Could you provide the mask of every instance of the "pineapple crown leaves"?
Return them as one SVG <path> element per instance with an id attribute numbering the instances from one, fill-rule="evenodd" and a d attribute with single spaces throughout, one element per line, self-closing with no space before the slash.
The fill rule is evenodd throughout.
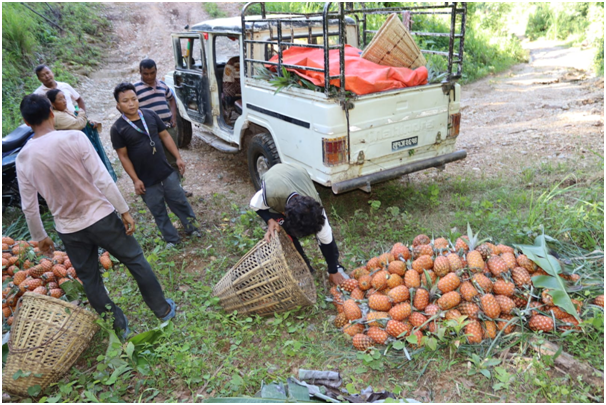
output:
<path id="1" fill-rule="evenodd" d="M 469 223 L 467 225 L 467 237 L 463 236 L 462 239 L 466 240 L 468 247 L 469 245 L 469 250 L 473 250 L 478 246 L 487 241 L 491 239 L 489 238 L 485 238 L 481 240 L 480 240 L 478 236 L 480 231 L 479 231 L 475 234 L 473 233 Z"/>

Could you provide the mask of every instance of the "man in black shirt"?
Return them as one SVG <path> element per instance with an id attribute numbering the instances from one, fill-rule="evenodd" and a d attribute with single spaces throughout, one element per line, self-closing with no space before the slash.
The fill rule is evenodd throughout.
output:
<path id="1" fill-rule="evenodd" d="M 111 141 L 125 170 L 133 181 L 136 194 L 141 196 L 153 215 L 167 246 L 171 247 L 180 242 L 180 237 L 169 219 L 165 203 L 178 216 L 188 235 L 200 236 L 198 229 L 194 224 L 196 218 L 183 190 L 180 186 L 178 173 L 172 169 L 168 162 L 165 153 L 164 147 L 175 156 L 180 173 L 184 173 L 185 165 L 174 142 L 167 131 L 163 122 L 157 114 L 151 110 L 145 109 L 139 109 L 139 104 L 134 85 L 127 83 L 120 83 L 114 90 L 114 96 L 117 102 L 117 108 L 123 114 L 113 125 L 111 129 Z"/>

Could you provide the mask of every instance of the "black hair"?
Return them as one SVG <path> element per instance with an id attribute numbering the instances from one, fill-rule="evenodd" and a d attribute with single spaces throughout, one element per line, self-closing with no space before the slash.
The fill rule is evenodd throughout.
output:
<path id="1" fill-rule="evenodd" d="M 136 90 L 134 85 L 130 83 L 126 82 L 124 82 L 117 85 L 114 90 L 114 97 L 117 102 L 119 99 L 119 94 L 123 93 L 130 90 L 134 91 L 136 94 Z"/>
<path id="2" fill-rule="evenodd" d="M 49 100 L 46 96 L 42 96 L 34 94 L 24 96 L 20 104 L 20 111 L 23 118 L 27 123 L 33 126 L 36 126 L 41 124 L 48 119 L 50 115 L 51 105 Z"/>
<path id="3" fill-rule="evenodd" d="M 37 77 L 39 73 L 46 68 L 50 69 L 46 64 L 42 64 L 37 66 L 36 67 L 34 71 Z"/>
<path id="4" fill-rule="evenodd" d="M 62 92 L 60 89 L 56 88 L 56 89 L 49 90 L 46 94 L 46 97 L 51 101 L 49 102 L 54 103 L 56 100 L 57 95 Z"/>
<path id="5" fill-rule="evenodd" d="M 323 208 L 321 204 L 312 198 L 307 196 L 297 196 L 291 198 L 287 203 L 285 209 L 285 213 L 288 223 L 289 233 L 298 238 L 318 233 L 324 225 L 325 221 L 325 217 L 323 213 Z"/>
<path id="6" fill-rule="evenodd" d="M 140 72 L 143 68 L 148 69 L 155 68 L 156 66 L 156 64 L 154 60 L 150 59 L 145 59 L 141 61 L 139 66 L 140 70 Z"/>

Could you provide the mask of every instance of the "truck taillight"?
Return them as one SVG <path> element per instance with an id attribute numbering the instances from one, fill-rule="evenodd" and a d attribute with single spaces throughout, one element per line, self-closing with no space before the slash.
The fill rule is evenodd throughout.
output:
<path id="1" fill-rule="evenodd" d="M 455 138 L 459 135 L 460 123 L 461 116 L 460 112 L 455 114 L 451 114 L 449 117 L 448 132 L 447 138 Z"/>
<path id="2" fill-rule="evenodd" d="M 325 166 L 334 166 L 342 164 L 347 163 L 348 157 L 348 150 L 347 137 L 341 137 L 337 138 L 333 138 L 329 139 L 323 138 L 323 162 Z"/>

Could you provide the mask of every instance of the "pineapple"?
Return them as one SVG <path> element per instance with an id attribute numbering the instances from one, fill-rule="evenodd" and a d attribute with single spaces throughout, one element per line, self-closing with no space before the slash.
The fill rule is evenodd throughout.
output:
<path id="1" fill-rule="evenodd" d="M 67 256 L 64 261 L 63 265 L 68 269 L 73 266 L 72 265 L 71 261 Z"/>
<path id="2" fill-rule="evenodd" d="M 560 330 L 564 330 L 575 329 L 580 330 L 579 323 L 573 316 L 569 316 L 565 318 L 564 317 L 561 321 L 565 324 L 559 327 Z"/>
<path id="3" fill-rule="evenodd" d="M 483 295 L 480 299 L 481 307 L 485 315 L 493 319 L 497 318 L 500 315 L 501 311 L 499 304 L 493 295 L 489 293 Z"/>
<path id="4" fill-rule="evenodd" d="M 367 332 L 367 336 L 371 338 L 375 343 L 380 344 L 385 344 L 385 343 L 389 337 L 389 334 L 384 330 L 380 328 L 374 326 L 369 328 Z"/>
<path id="5" fill-rule="evenodd" d="M 7 236 L 3 236 L 2 239 L 2 243 L 4 244 L 11 245 L 15 244 L 15 240 Z"/>
<path id="6" fill-rule="evenodd" d="M 339 287 L 343 289 L 343 290 L 351 293 L 354 289 L 358 288 L 358 280 L 349 278 L 351 279 L 346 280 L 339 284 Z"/>
<path id="7" fill-rule="evenodd" d="M 517 263 L 515 256 L 512 252 L 504 252 L 506 253 L 501 253 L 500 257 L 503 259 L 507 266 L 507 269 L 510 270 L 518 266 Z"/>
<path id="8" fill-rule="evenodd" d="M 365 297 L 365 295 L 363 291 L 359 288 L 356 288 L 351 292 L 350 297 L 355 300 L 363 300 Z"/>
<path id="9" fill-rule="evenodd" d="M 515 323 L 512 323 L 506 327 L 507 323 L 512 319 L 515 317 L 512 315 L 503 314 L 500 318 L 503 320 L 497 321 L 497 327 L 499 331 L 505 329 L 503 333 L 505 334 L 509 334 L 513 332 L 515 328 Z"/>
<path id="10" fill-rule="evenodd" d="M 600 306 L 600 307 L 604 307 L 604 295 L 598 295 L 594 300 L 594 304 Z"/>
<path id="11" fill-rule="evenodd" d="M 484 333 L 480 322 L 476 320 L 471 320 L 465 327 L 465 334 L 467 335 L 467 339 L 470 344 L 478 344 L 482 342 Z"/>
<path id="12" fill-rule="evenodd" d="M 552 306 L 554 305 L 553 298 L 549 293 L 550 289 L 546 289 L 542 291 L 541 296 L 542 301 L 545 305 Z"/>
<path id="13" fill-rule="evenodd" d="M 410 316 L 408 318 L 409 322 L 415 327 L 420 327 L 426 322 L 428 318 L 426 316 L 419 312 L 412 312 Z M 426 324 L 425 327 L 426 329 Z"/>
<path id="14" fill-rule="evenodd" d="M 444 256 L 438 256 L 435 260 L 434 262 L 433 269 L 437 276 L 442 277 L 443 277 L 450 272 L 450 263 L 448 258 Z"/>
<path id="15" fill-rule="evenodd" d="M 487 277 L 481 273 L 478 273 L 474 274 L 471 280 L 472 280 L 472 284 L 479 286 L 483 292 L 488 293 L 492 292 L 493 290 L 493 284 L 491 280 Z"/>
<path id="16" fill-rule="evenodd" d="M 405 286 L 409 288 L 419 288 L 421 284 L 421 281 L 419 273 L 415 270 L 409 270 L 405 272 L 404 282 Z"/>
<path id="17" fill-rule="evenodd" d="M 27 275 L 25 271 L 19 271 L 15 273 L 14 274 L 13 279 L 13 283 L 16 285 L 20 285 L 27 277 Z"/>
<path id="18" fill-rule="evenodd" d="M 348 319 L 347 318 L 344 313 L 340 313 L 335 317 L 334 322 L 335 327 L 339 329 L 343 327 L 349 323 Z"/>
<path id="19" fill-rule="evenodd" d="M 429 303 L 430 294 L 429 293 L 426 289 L 418 288 L 414 296 L 413 305 L 417 310 L 422 311 L 426 308 Z"/>
<path id="20" fill-rule="evenodd" d="M 431 257 L 433 257 L 434 253 L 432 246 L 428 244 L 424 245 L 420 245 L 413 247 L 413 258 L 416 259 L 424 255 Z"/>
<path id="21" fill-rule="evenodd" d="M 359 319 L 362 317 L 362 313 L 360 308 L 353 299 L 347 299 L 343 304 L 344 312 L 347 319 L 351 321 L 354 320 Z"/>
<path id="22" fill-rule="evenodd" d="M 385 253 L 383 253 L 383 254 L 379 256 L 379 263 L 381 267 L 381 268 L 385 269 L 388 267 L 389 263 L 393 262 L 395 260 L 393 255 L 389 252 Z"/>
<path id="23" fill-rule="evenodd" d="M 397 274 L 390 274 L 387 279 L 387 287 L 391 289 L 392 289 L 399 286 L 403 284 L 403 282 L 402 277 L 401 277 Z"/>
<path id="24" fill-rule="evenodd" d="M 386 312 L 382 312 L 372 311 L 367 314 L 366 318 L 366 322 L 369 326 L 384 327 L 386 324 L 390 317 L 389 313 Z"/>
<path id="25" fill-rule="evenodd" d="M 353 345 L 356 349 L 361 351 L 365 351 L 374 346 L 375 342 L 374 343 L 373 339 L 368 336 L 361 333 L 359 333 L 353 336 Z"/>
<path id="26" fill-rule="evenodd" d="M 430 289 L 435 283 L 437 279 L 437 276 L 435 272 L 431 270 L 427 270 L 421 275 L 422 285 L 427 288 Z"/>
<path id="27" fill-rule="evenodd" d="M 391 308 L 388 315 L 393 319 L 398 321 L 402 321 L 410 316 L 412 312 L 412 306 L 407 302 L 403 302 L 398 304 Z"/>
<path id="28" fill-rule="evenodd" d="M 502 295 L 510 297 L 512 297 L 515 291 L 515 284 L 511 282 L 503 280 L 504 279 L 497 279 L 493 284 L 493 292 L 498 295 Z"/>
<path id="29" fill-rule="evenodd" d="M 432 270 L 433 266 L 433 260 L 431 256 L 425 255 L 420 256 L 420 257 L 413 261 L 412 266 L 412 267 L 417 273 L 422 274 L 424 269 L 425 270 Z"/>
<path id="30" fill-rule="evenodd" d="M 67 275 L 68 277 L 73 279 L 77 278 L 76 270 L 72 267 L 71 267 L 67 269 Z"/>
<path id="31" fill-rule="evenodd" d="M 452 310 L 448 310 L 445 314 L 445 319 L 448 320 L 457 320 L 457 321 L 463 316 L 459 310 L 455 309 L 450 309 Z"/>
<path id="32" fill-rule="evenodd" d="M 426 235 L 425 234 L 421 234 L 417 236 L 416 236 L 413 241 L 413 247 L 415 246 L 422 245 L 426 245 L 430 243 L 431 242 L 430 238 Z"/>
<path id="33" fill-rule="evenodd" d="M 466 235 L 461 236 L 463 237 L 457 238 L 457 239 L 455 243 L 455 250 L 458 252 L 462 251 L 465 252 L 469 251 L 469 246 L 466 242 L 465 240 L 469 241 L 469 237 Z"/>
<path id="34" fill-rule="evenodd" d="M 393 299 L 392 300 L 395 304 L 409 300 L 410 296 L 409 291 L 407 287 L 403 285 L 401 285 L 392 289 L 388 294 L 389 298 Z"/>
<path id="35" fill-rule="evenodd" d="M 500 308 L 500 312 L 506 314 L 511 314 L 511 312 L 516 306 L 515 302 L 510 298 L 504 295 L 495 295 L 494 297 L 498 304 Z"/>
<path id="36" fill-rule="evenodd" d="M 442 237 L 441 237 L 434 240 L 433 245 L 434 249 L 443 250 L 443 249 L 447 249 L 449 248 L 449 244 L 448 240 Z"/>
<path id="37" fill-rule="evenodd" d="M 35 265 L 37 266 L 33 266 L 30 270 L 30 275 L 37 278 L 42 276 L 45 273 L 44 268 L 44 267 L 40 265 Z"/>
<path id="38" fill-rule="evenodd" d="M 372 309 L 377 311 L 384 312 L 391 310 L 392 305 L 390 301 L 390 298 L 384 295 L 380 294 L 374 294 L 368 298 L 368 306 Z"/>
<path id="39" fill-rule="evenodd" d="M 44 268 L 44 272 L 47 272 L 52 271 L 53 264 L 52 263 L 52 262 L 46 259 L 42 259 L 39 264 L 41 266 Z"/>
<path id="40" fill-rule="evenodd" d="M 516 260 L 518 265 L 521 267 L 525 268 L 529 273 L 533 273 L 538 270 L 537 269 L 537 265 L 529 259 L 526 255 L 522 254 L 518 255 L 518 256 Z"/>
<path id="41" fill-rule="evenodd" d="M 438 305 L 434 304 L 430 304 L 425 307 L 424 312 L 426 315 L 431 317 L 431 316 L 435 315 L 440 312 L 440 308 Z"/>
<path id="42" fill-rule="evenodd" d="M 363 291 L 369 290 L 372 286 L 371 281 L 372 283 L 372 277 L 369 275 L 363 275 L 365 276 L 361 276 L 358 282 L 359 284 L 359 288 Z"/>
<path id="43" fill-rule="evenodd" d="M 466 258 L 468 264 L 468 268 L 474 272 L 481 272 L 484 268 L 484 264 L 485 266 L 484 260 L 482 256 L 479 251 L 473 250 L 468 252 Z"/>
<path id="44" fill-rule="evenodd" d="M 507 263 L 500 256 L 494 255 L 489 258 L 487 262 L 489 270 L 494 276 L 498 278 L 501 277 L 501 274 L 507 271 Z"/>
<path id="45" fill-rule="evenodd" d="M 396 243 L 393 247 L 391 252 L 395 258 L 396 259 L 404 262 L 405 261 L 409 260 L 411 257 L 411 253 L 409 249 L 404 245 L 401 243 Z"/>
<path id="46" fill-rule="evenodd" d="M 388 272 L 392 274 L 396 274 L 402 277 L 403 277 L 406 271 L 406 266 L 404 262 L 400 261 L 394 261 L 389 264 L 388 268 Z"/>
<path id="47" fill-rule="evenodd" d="M 44 286 L 39 286 L 33 290 L 33 293 L 44 295 L 47 295 L 47 288 Z"/>
<path id="48" fill-rule="evenodd" d="M 389 275 L 388 271 L 383 270 L 379 270 L 372 278 L 371 284 L 373 288 L 374 288 L 378 291 L 385 289 L 387 286 L 387 279 Z"/>
<path id="49" fill-rule="evenodd" d="M 438 299 L 438 303 L 439 307 L 443 310 L 448 310 L 453 308 L 460 304 L 461 300 L 461 295 L 456 291 L 450 291 L 443 295 Z"/>
<path id="50" fill-rule="evenodd" d="M 389 320 L 387 324 L 385 331 L 391 336 L 395 338 L 404 337 L 408 335 L 412 330 L 412 326 L 408 323 L 404 323 L 399 321 L 393 320 Z"/>
<path id="51" fill-rule="evenodd" d="M 99 260 L 102 266 L 105 270 L 109 270 L 112 266 L 112 262 L 109 256 L 103 255 L 99 258 Z"/>
<path id="52" fill-rule="evenodd" d="M 463 265 L 461 260 L 459 256 L 455 253 L 451 253 L 446 256 L 449 261 L 450 265 L 450 269 L 453 273 L 454 272 L 463 268 Z"/>
<path id="53" fill-rule="evenodd" d="M 376 270 L 381 268 L 380 264 L 379 259 L 378 257 L 372 257 L 367 263 L 366 267 L 368 271 L 372 272 Z"/>
<path id="54" fill-rule="evenodd" d="M 477 290 L 470 281 L 466 281 L 461 284 L 459 291 L 462 297 L 465 301 L 471 302 L 475 296 L 479 294 Z"/>
<path id="55" fill-rule="evenodd" d="M 359 279 L 363 276 L 368 275 L 370 274 L 366 267 L 359 267 L 355 269 L 354 269 L 351 274 L 351 277 L 359 281 Z"/>
<path id="56" fill-rule="evenodd" d="M 484 333 L 483 337 L 486 339 L 495 339 L 498 331 L 497 330 L 496 322 L 487 320 L 483 322 L 484 329 Z"/>
<path id="57" fill-rule="evenodd" d="M 356 323 L 349 323 L 343 327 L 343 332 L 348 335 L 352 337 L 353 337 L 358 334 L 360 334 L 364 332 L 364 327 L 362 324 Z"/>
<path id="58" fill-rule="evenodd" d="M 46 285 L 47 289 L 49 290 L 57 288 L 59 288 L 59 286 L 57 282 L 53 281 L 52 282 L 48 282 Z"/>
<path id="59" fill-rule="evenodd" d="M 554 330 L 554 325 L 553 320 L 549 317 L 541 315 L 535 315 L 530 318 L 528 325 L 530 329 L 534 331 L 538 331 L 549 332 Z"/>
<path id="60" fill-rule="evenodd" d="M 67 269 L 63 266 L 59 264 L 55 264 L 52 268 L 52 270 L 55 275 L 57 279 L 63 278 L 67 276 Z"/>
<path id="61" fill-rule="evenodd" d="M 557 319 L 561 320 L 569 317 L 572 316 L 558 306 L 552 306 L 547 308 L 546 308 L 545 312 L 550 313 L 548 312 L 552 312 L 554 317 Z"/>
<path id="62" fill-rule="evenodd" d="M 459 286 L 461 282 L 460 278 L 454 273 L 449 273 L 439 281 L 438 280 L 437 287 L 442 293 L 447 293 L 456 290 Z"/>
<path id="63" fill-rule="evenodd" d="M 460 303 L 458 307 L 457 308 L 460 312 L 461 314 L 466 316 L 471 319 L 479 318 L 478 317 L 478 315 L 480 310 L 479 306 L 472 302 L 465 302 L 467 301 Z"/>

